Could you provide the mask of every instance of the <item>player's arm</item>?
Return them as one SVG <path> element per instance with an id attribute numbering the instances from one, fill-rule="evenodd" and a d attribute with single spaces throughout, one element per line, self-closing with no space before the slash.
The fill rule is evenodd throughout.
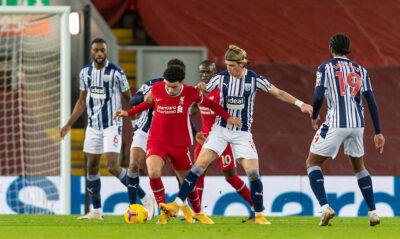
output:
<path id="1" fill-rule="evenodd" d="M 219 88 L 220 78 L 222 76 L 217 75 L 212 78 L 211 79 L 207 84 L 203 82 L 200 82 L 195 85 L 195 89 L 202 92 L 205 96 L 206 95 L 218 88 Z"/>
<path id="2" fill-rule="evenodd" d="M 131 96 L 131 92 L 129 89 L 128 91 L 122 92 L 122 96 L 124 96 L 122 98 L 126 101 L 124 102 L 130 103 Z"/>
<path id="3" fill-rule="evenodd" d="M 67 135 L 69 131 L 70 131 L 72 126 L 76 121 L 82 114 L 84 111 L 86 107 L 86 103 L 87 91 L 82 91 L 81 89 L 79 98 L 75 105 L 72 113 L 68 121 L 65 126 L 62 127 L 59 132 L 60 138 L 63 139 L 65 135 Z"/>
<path id="4" fill-rule="evenodd" d="M 231 127 L 231 125 L 233 125 L 239 128 L 242 127 L 242 123 L 240 119 L 232 116 L 224 110 L 224 108 L 214 101 L 202 96 L 202 99 L 198 103 L 203 105 L 204 106 L 208 107 L 225 120 L 227 121 L 228 128 L 230 129 Z"/>
<path id="5" fill-rule="evenodd" d="M 318 126 L 317 122 L 319 118 L 319 112 L 322 106 L 324 98 L 325 91 L 325 87 L 321 85 L 320 85 L 316 87 L 315 88 L 313 98 L 313 105 L 312 118 L 311 123 L 314 130 L 317 130 L 319 126 Z"/>
<path id="6" fill-rule="evenodd" d="M 272 84 L 268 92 L 273 96 L 278 99 L 284 102 L 298 106 L 303 113 L 308 113 L 311 118 L 313 111 L 313 107 L 312 109 L 311 105 L 305 103 L 300 100 L 297 99 L 290 94 L 284 91 L 279 89 L 273 85 Z"/>
<path id="7" fill-rule="evenodd" d="M 380 125 L 379 114 L 376 102 L 372 90 L 368 90 L 362 93 L 367 102 L 370 114 L 373 122 L 375 133 L 374 140 L 376 148 L 377 149 L 379 150 L 380 154 L 382 154 L 384 149 L 385 139 L 381 131 Z"/>
<path id="8" fill-rule="evenodd" d="M 121 109 L 116 111 L 115 111 L 114 115 L 113 120 L 118 119 L 118 121 L 120 117 L 125 117 L 140 113 L 153 107 L 155 106 L 150 104 L 143 102 L 142 103 L 135 107 L 130 109 L 131 110 L 126 111 Z"/>

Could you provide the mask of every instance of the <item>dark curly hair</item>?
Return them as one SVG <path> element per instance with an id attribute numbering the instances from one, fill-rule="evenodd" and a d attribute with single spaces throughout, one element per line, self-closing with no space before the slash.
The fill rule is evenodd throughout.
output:
<path id="1" fill-rule="evenodd" d="M 344 34 L 340 33 L 338 33 L 331 37 L 329 45 L 333 50 L 335 53 L 340 54 L 346 55 L 350 53 L 350 41 L 349 37 Z"/>
<path id="2" fill-rule="evenodd" d="M 172 65 L 181 66 L 183 69 L 184 71 L 186 68 L 184 62 L 182 60 L 175 58 L 173 59 L 172 59 L 167 63 L 167 67 L 174 66 Z"/>
<path id="3" fill-rule="evenodd" d="M 183 81 L 185 77 L 185 73 L 184 69 L 180 66 L 175 65 L 171 65 L 165 70 L 163 76 L 167 81 L 172 82 L 177 82 L 177 81 L 181 82 Z"/>

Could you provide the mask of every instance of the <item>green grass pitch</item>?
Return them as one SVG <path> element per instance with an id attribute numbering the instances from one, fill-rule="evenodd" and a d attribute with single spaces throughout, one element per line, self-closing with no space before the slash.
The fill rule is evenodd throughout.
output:
<path id="1" fill-rule="evenodd" d="M 172 218 L 167 225 L 156 225 L 157 217 L 144 224 L 126 224 L 122 216 L 105 216 L 104 221 L 95 221 L 91 220 L 81 221 L 76 220 L 76 215 L 67 216 L 55 215 L 0 215 L 0 238 L 67 238 L 97 239 L 102 238 L 110 239 L 115 238 L 120 239 L 124 238 L 137 239 L 145 238 L 166 239 L 177 239 L 182 238 L 191 239 L 200 238 L 204 239 L 221 238 L 237 239 L 257 238 L 270 239 L 283 238 L 310 239 L 314 238 L 333 239 L 344 239 L 355 238 L 359 239 L 378 238 L 400 238 L 400 218 L 381 218 L 381 224 L 374 227 L 369 226 L 367 217 L 349 218 L 334 217 L 331 221 L 332 226 L 318 227 L 319 218 L 315 217 L 267 217 L 273 223 L 269 225 L 258 225 L 249 222 L 241 223 L 242 217 L 226 217 L 218 216 L 212 217 L 216 225 L 189 224 L 176 218 Z"/>

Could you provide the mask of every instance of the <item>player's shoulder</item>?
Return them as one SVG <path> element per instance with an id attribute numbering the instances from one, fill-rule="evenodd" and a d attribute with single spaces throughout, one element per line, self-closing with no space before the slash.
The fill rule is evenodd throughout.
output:
<path id="1" fill-rule="evenodd" d="M 92 62 L 82 67 L 80 73 L 82 73 L 87 70 L 90 70 L 88 71 L 92 70 L 93 66 L 93 63 Z"/>
<path id="2" fill-rule="evenodd" d="M 259 75 L 253 71 L 248 69 L 247 68 L 247 72 L 246 77 L 253 78 L 264 78 L 263 76 Z"/>
<path id="3" fill-rule="evenodd" d="M 112 63 L 113 62 L 108 62 L 107 66 L 105 67 L 108 68 L 110 70 L 114 70 L 118 72 L 122 73 L 124 72 L 122 68 L 116 64 Z"/>
<path id="4" fill-rule="evenodd" d="M 186 92 L 188 92 L 185 94 L 195 95 L 199 94 L 199 91 L 194 88 L 194 87 L 189 85 L 183 84 L 183 86 Z"/>
<path id="5" fill-rule="evenodd" d="M 143 84 L 149 85 L 150 86 L 155 84 L 155 83 L 164 81 L 164 78 L 155 78 L 153 79 L 152 79 L 148 81 L 147 81 Z"/>
<path id="6" fill-rule="evenodd" d="M 152 84 L 152 89 L 156 90 L 162 88 L 164 85 L 165 87 L 165 82 L 163 81 L 157 81 Z"/>
<path id="7" fill-rule="evenodd" d="M 221 76 L 227 76 L 228 78 L 229 74 L 228 70 L 226 70 L 221 72 L 220 72 L 215 75 L 214 77 Z"/>

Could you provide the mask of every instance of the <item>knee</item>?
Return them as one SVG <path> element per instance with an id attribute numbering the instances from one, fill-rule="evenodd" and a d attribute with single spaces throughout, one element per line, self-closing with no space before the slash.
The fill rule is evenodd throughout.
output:
<path id="1" fill-rule="evenodd" d="M 138 172 L 139 171 L 139 167 L 137 163 L 135 162 L 133 162 L 131 161 L 128 168 L 129 168 L 130 171 L 134 172 Z"/>
<path id="2" fill-rule="evenodd" d="M 107 161 L 106 165 L 107 169 L 111 174 L 115 175 L 117 172 L 120 166 L 119 166 L 118 162 L 111 161 Z"/>
<path id="3" fill-rule="evenodd" d="M 247 175 L 250 182 L 258 181 L 260 179 L 259 170 L 252 170 L 248 172 Z"/>
<path id="4" fill-rule="evenodd" d="M 161 172 L 160 170 L 156 170 L 154 169 L 148 168 L 148 173 L 150 178 L 157 178 L 161 177 Z"/>
<path id="5" fill-rule="evenodd" d="M 321 166 L 321 164 L 320 164 L 316 161 L 309 157 L 308 157 L 306 161 L 306 168 L 309 168 L 313 166 Z"/>
<path id="6" fill-rule="evenodd" d="M 87 165 L 88 172 L 90 175 L 94 175 L 98 173 L 99 169 L 99 164 L 94 161 L 92 161 L 88 160 Z"/>

